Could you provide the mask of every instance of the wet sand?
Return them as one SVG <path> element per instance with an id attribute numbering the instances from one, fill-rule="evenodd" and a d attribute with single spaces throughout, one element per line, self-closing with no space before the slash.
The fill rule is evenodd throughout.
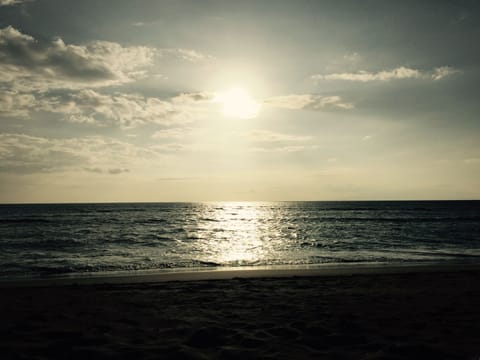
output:
<path id="1" fill-rule="evenodd" d="M 415 359 L 478 359 L 480 355 L 480 272 L 479 268 L 431 269 L 424 268 L 399 271 L 381 271 L 334 273 L 294 272 L 255 272 L 216 277 L 200 275 L 183 278 L 132 279 L 119 277 L 114 281 L 80 281 L 76 284 L 44 282 L 0 285 L 0 358 L 5 359 L 103 359 L 110 358 L 159 359 Z"/>

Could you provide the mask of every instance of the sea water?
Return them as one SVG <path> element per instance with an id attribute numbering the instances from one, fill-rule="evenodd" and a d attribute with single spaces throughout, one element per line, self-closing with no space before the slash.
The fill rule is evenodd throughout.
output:
<path id="1" fill-rule="evenodd" d="M 273 266 L 360 263 L 480 263 L 480 201 L 353 201 L 349 202 L 276 202 L 196 203 L 125 203 L 103 204 L 34 204 L 0 205 L 0 278 L 24 276 L 33 277 L 52 275 L 147 270 L 257 266 Z"/>

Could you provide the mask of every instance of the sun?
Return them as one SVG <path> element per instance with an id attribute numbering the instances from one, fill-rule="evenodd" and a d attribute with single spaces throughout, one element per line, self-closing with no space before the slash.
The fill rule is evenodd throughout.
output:
<path id="1" fill-rule="evenodd" d="M 248 119 L 253 118 L 257 116 L 260 110 L 260 104 L 244 89 L 240 87 L 233 87 L 225 91 L 218 93 L 216 99 L 217 101 L 222 104 L 223 108 L 223 114 L 228 117 L 235 118 L 244 119 Z"/>

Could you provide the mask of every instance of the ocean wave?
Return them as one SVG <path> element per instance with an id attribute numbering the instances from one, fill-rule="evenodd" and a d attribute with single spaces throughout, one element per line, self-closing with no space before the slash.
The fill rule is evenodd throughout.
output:
<path id="1" fill-rule="evenodd" d="M 375 222 L 382 223 L 386 222 L 393 223 L 419 223 L 442 222 L 480 222 L 480 216 L 469 216 L 457 217 L 453 216 L 447 217 L 371 217 L 355 216 L 347 217 L 340 215 L 335 217 L 327 216 L 320 216 L 307 218 L 306 220 L 311 221 L 319 221 L 336 223 L 349 222 Z"/>
<path id="2" fill-rule="evenodd" d="M 103 263 L 89 264 L 62 264 L 62 263 L 50 265 L 39 265 L 8 263 L 4 264 L 0 271 L 0 277 L 5 277 L 14 275 L 21 276 L 30 276 L 35 275 L 40 276 L 63 275 L 67 274 L 90 273 L 118 272 L 131 271 L 154 270 L 180 269 L 195 268 L 209 268 L 220 267 L 223 265 L 212 261 L 192 260 L 191 261 L 171 262 L 146 262 L 116 265 Z"/>
<path id="3" fill-rule="evenodd" d="M 278 203 L 214 204 L 100 204 L 0 206 L 0 276 L 12 276 L 16 274 L 47 275 L 92 272 L 125 271 L 203 267 L 283 265 L 362 262 L 452 261 L 480 262 L 480 202 L 425 202 L 419 203 L 397 202 L 372 203 L 358 202 L 312 203 Z"/>
<path id="4" fill-rule="evenodd" d="M 18 224 L 39 223 L 50 223 L 56 220 L 44 219 L 46 218 L 41 218 L 23 217 L 25 218 L 20 218 L 0 219 L 0 224 Z"/>

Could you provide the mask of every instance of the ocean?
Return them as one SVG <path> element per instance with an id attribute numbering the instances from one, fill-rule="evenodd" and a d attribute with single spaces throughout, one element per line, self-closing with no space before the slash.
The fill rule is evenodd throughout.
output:
<path id="1" fill-rule="evenodd" d="M 343 201 L 339 202 L 233 202 L 203 203 L 119 203 L 97 204 L 32 204 L 0 205 L 0 279 L 23 277 L 28 278 L 120 272 L 137 273 L 142 270 L 160 270 L 211 269 L 231 267 L 305 266 L 325 264 L 464 263 L 480 263 L 480 201 Z"/>

